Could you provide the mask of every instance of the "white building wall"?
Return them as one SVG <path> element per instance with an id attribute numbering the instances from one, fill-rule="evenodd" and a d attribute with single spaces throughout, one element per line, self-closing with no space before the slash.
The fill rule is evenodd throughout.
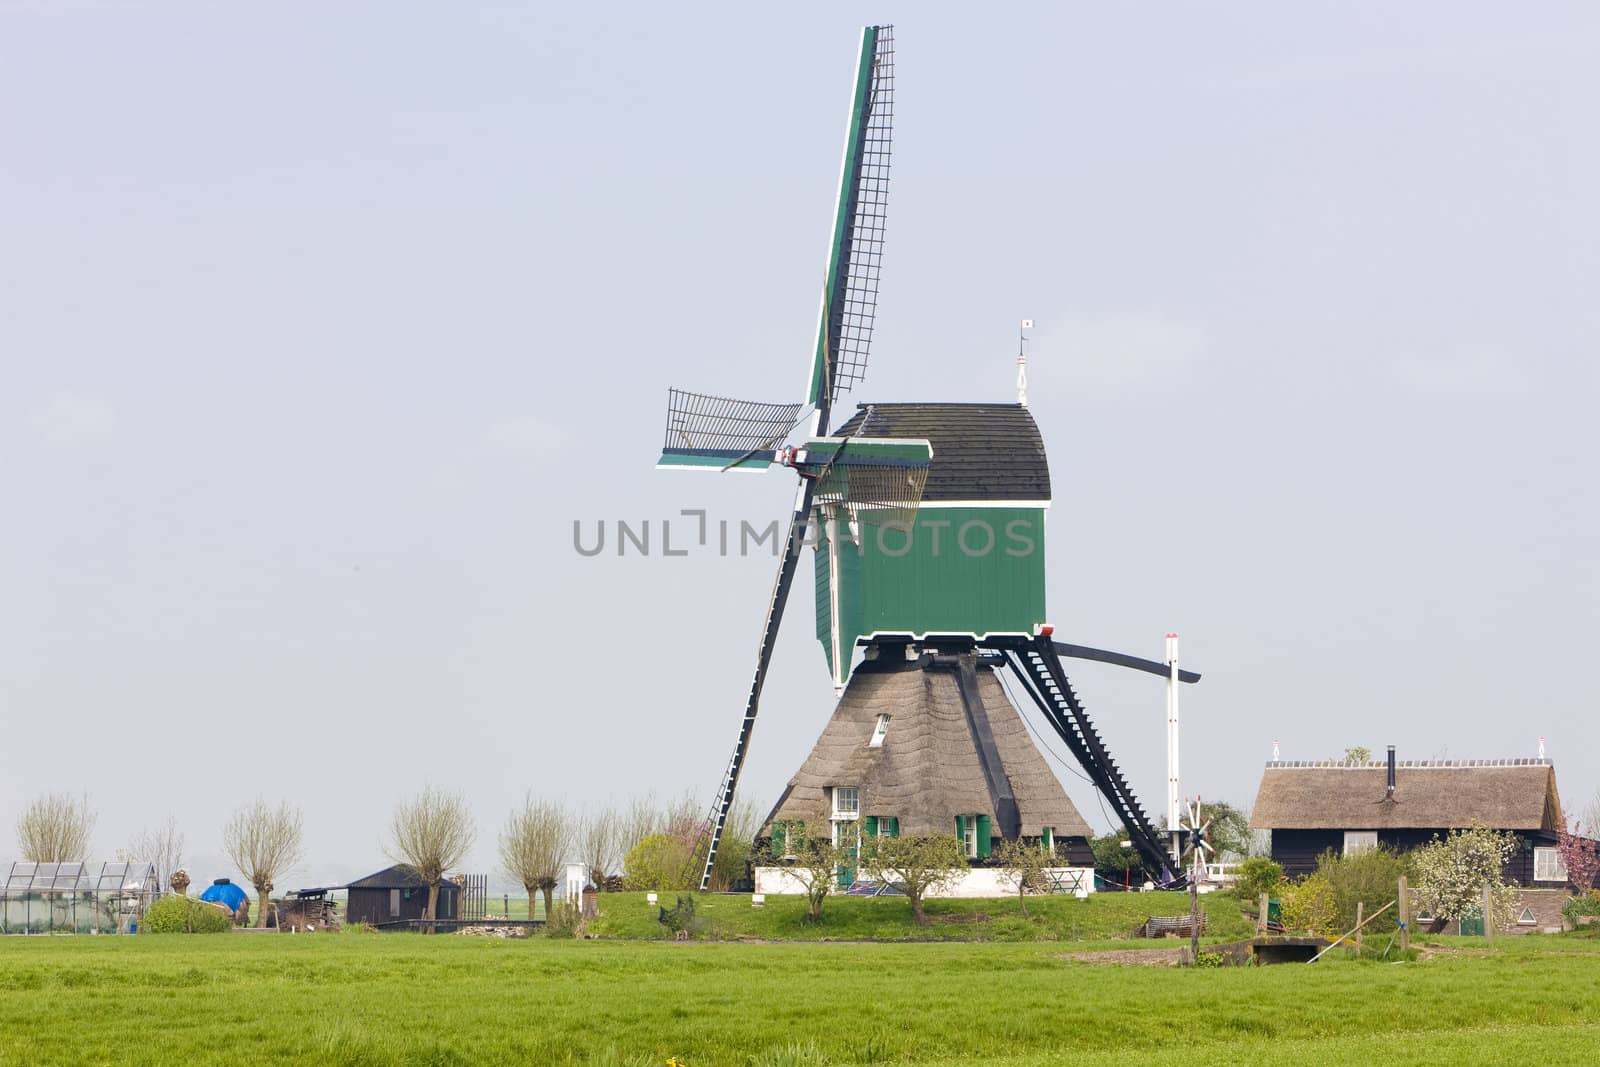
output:
<path id="1" fill-rule="evenodd" d="M 995 868 L 970 868 L 956 881 L 940 890 L 929 893 L 925 899 L 958 898 L 996 898 L 1016 895 L 1016 887 L 1002 879 L 1002 871 Z M 789 867 L 758 867 L 754 869 L 755 892 L 773 895 L 803 895 L 806 891 L 805 882 Z M 1052 874 L 1059 875 L 1066 884 L 1080 884 L 1086 892 L 1094 892 L 1093 868 L 1054 868 Z"/>

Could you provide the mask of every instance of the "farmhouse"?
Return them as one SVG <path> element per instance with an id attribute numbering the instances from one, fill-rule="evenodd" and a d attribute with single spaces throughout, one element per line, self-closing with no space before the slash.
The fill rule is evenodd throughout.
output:
<path id="1" fill-rule="evenodd" d="M 1557 830 L 1565 825 L 1552 762 L 1544 758 L 1452 761 L 1395 761 L 1392 746 L 1387 762 L 1268 762 L 1264 772 L 1252 814 L 1251 827 L 1271 831 L 1271 855 L 1291 878 L 1314 871 L 1318 855 L 1327 850 L 1346 853 L 1382 845 L 1404 852 L 1475 823 L 1514 833 L 1519 847 L 1505 869 L 1508 880 L 1524 887 L 1562 890 L 1568 881 L 1555 847 Z"/>
<path id="2" fill-rule="evenodd" d="M 347 923 L 364 923 L 374 926 L 424 918 L 428 895 L 428 884 L 411 868 L 401 865 L 394 865 L 349 883 L 345 919 Z M 451 920 L 457 919 L 460 887 L 456 882 L 446 879 L 440 882 L 436 919 Z"/>

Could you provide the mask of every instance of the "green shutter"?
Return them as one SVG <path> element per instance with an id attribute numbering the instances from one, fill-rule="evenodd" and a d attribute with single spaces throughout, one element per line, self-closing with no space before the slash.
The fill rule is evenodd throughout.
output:
<path id="1" fill-rule="evenodd" d="M 965 816 L 959 815 L 955 817 L 956 829 L 956 836 L 964 841 L 966 825 Z"/>
<path id="2" fill-rule="evenodd" d="M 1046 852 L 1053 852 L 1053 828 L 1046 826 L 1042 828 L 1041 839 L 1041 844 Z"/>
<path id="3" fill-rule="evenodd" d="M 775 859 L 781 859 L 785 854 L 785 828 L 783 823 L 775 821 L 772 825 L 771 844 L 771 850 Z"/>
<path id="4" fill-rule="evenodd" d="M 889 817 L 888 822 L 889 824 L 887 836 L 894 837 L 898 837 L 898 817 Z"/>
<path id="5" fill-rule="evenodd" d="M 877 836 L 879 831 L 879 821 L 877 817 L 869 815 L 865 817 L 865 834 L 868 836 Z"/>
<path id="6" fill-rule="evenodd" d="M 990 856 L 991 848 L 991 818 L 987 815 L 977 815 L 976 841 L 978 858 L 985 859 Z"/>

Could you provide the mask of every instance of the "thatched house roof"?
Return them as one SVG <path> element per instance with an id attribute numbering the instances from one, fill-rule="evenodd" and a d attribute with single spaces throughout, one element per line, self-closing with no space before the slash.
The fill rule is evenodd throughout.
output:
<path id="1" fill-rule="evenodd" d="M 953 834 L 956 815 L 995 814 L 998 805 L 989 785 L 953 669 L 926 669 L 915 662 L 868 661 L 856 670 L 816 744 L 765 823 L 762 834 L 770 834 L 772 820 L 803 820 L 812 825 L 826 825 L 831 815 L 829 787 L 857 786 L 862 816 L 895 816 L 902 834 Z M 988 667 L 976 670 L 978 691 L 1005 777 L 1017 802 L 1021 836 L 1038 836 L 1045 825 L 1059 838 L 1093 834 L 1036 747 L 1023 720 Z M 883 745 L 874 748 L 870 744 L 880 713 L 891 716 Z"/>
<path id="2" fill-rule="evenodd" d="M 1271 762 L 1265 767 L 1250 823 L 1256 829 L 1458 829 L 1477 823 L 1504 830 L 1551 830 L 1564 825 L 1552 763 L 1543 759 L 1486 761 L 1405 761 L 1397 763 L 1395 792 L 1392 801 L 1386 798 L 1387 770 L 1384 762 L 1358 763 Z"/>

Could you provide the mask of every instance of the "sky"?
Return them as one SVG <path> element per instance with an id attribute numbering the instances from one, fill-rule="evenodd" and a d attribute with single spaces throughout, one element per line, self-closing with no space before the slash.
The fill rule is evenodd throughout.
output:
<path id="1" fill-rule="evenodd" d="M 791 478 L 655 471 L 668 386 L 771 401 L 800 400 L 808 367 L 859 25 L 893 21 L 897 43 L 895 158 L 883 285 L 868 379 L 845 401 L 1013 400 L 1017 320 L 1033 317 L 1029 400 L 1052 460 L 1046 603 L 1062 639 L 1159 658 L 1169 630 L 1205 680 L 1183 692 L 1183 793 L 1249 804 L 1276 737 L 1284 759 L 1329 758 L 1356 744 L 1414 759 L 1533 757 L 1542 734 L 1572 810 L 1600 790 L 1600 686 L 1590 668 L 1600 615 L 1600 506 L 1595 487 L 1600 189 L 1600 13 L 1586 4 L 1062 5 L 821 4 L 784 6 L 278 5 L 0 2 L 0 860 L 21 806 L 47 790 L 89 794 L 101 857 L 174 813 L 197 880 L 226 874 L 220 826 L 241 802 L 289 799 L 305 813 L 306 860 L 281 885 L 323 884 L 380 868 L 392 808 L 428 783 L 466 795 L 480 830 L 466 869 L 494 872 L 496 831 L 526 794 L 582 808 L 714 787 L 734 741 L 775 562 L 769 553 L 661 555 L 661 526 L 687 508 L 762 525 L 786 513 Z M 803 598 L 781 634 L 741 793 L 770 806 L 830 715 L 834 696 Z M 1080 695 L 1148 808 L 1164 795 L 1164 696 L 1160 679 L 1088 663 L 1073 669 Z M 573 536 L 650 521 L 653 553 L 579 555 Z M 1091 788 L 1063 769 L 1067 790 L 1096 827 L 1109 825 Z"/>

